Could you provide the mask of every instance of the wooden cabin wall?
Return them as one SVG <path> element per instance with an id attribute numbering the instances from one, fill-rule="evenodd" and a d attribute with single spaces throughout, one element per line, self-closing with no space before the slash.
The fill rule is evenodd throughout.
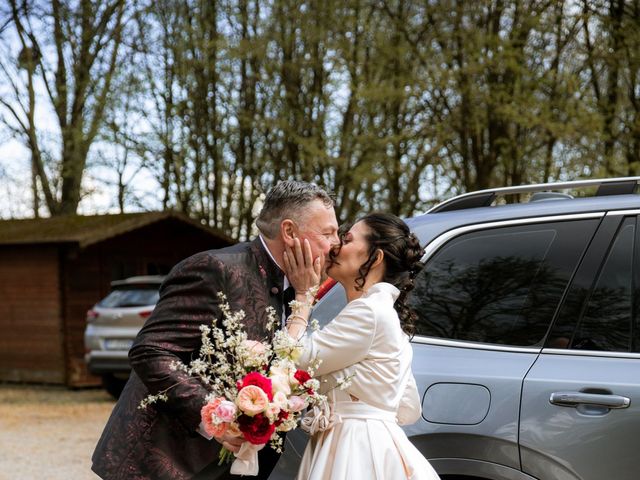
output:
<path id="1" fill-rule="evenodd" d="M 28 245 L 24 246 L 3 246 L 0 250 L 0 381 L 40 382 L 60 384 L 65 382 L 65 376 L 60 294 L 61 289 L 57 246 Z"/>

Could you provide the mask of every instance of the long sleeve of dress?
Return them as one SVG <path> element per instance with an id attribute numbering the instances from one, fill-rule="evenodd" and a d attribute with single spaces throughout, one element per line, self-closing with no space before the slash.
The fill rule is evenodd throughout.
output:
<path id="1" fill-rule="evenodd" d="M 396 416 L 397 420 L 400 425 L 407 425 L 415 423 L 420 418 L 422 411 L 419 395 L 414 376 L 410 374 L 402 397 L 401 398 Z"/>
<path id="2" fill-rule="evenodd" d="M 318 358 L 323 361 L 316 370 L 316 375 L 323 375 L 349 367 L 365 358 L 371 347 L 375 335 L 376 325 L 376 320 L 374 312 L 371 307 L 361 300 L 354 300 L 333 320 L 320 330 L 304 336 L 300 340 L 304 346 L 304 351 L 298 363 L 301 368 L 306 368 L 314 359 Z"/>

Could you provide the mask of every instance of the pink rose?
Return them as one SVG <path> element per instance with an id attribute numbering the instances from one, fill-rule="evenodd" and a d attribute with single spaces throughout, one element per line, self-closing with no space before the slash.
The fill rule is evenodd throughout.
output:
<path id="1" fill-rule="evenodd" d="M 224 422 L 229 423 L 234 421 L 237 410 L 236 406 L 233 402 L 226 400 L 222 400 L 214 412 L 218 419 Z"/>
<path id="2" fill-rule="evenodd" d="M 289 410 L 293 412 L 298 412 L 305 408 L 307 404 L 307 403 L 303 398 L 294 395 L 289 398 L 288 403 Z"/>
<path id="3" fill-rule="evenodd" d="M 266 410 L 269 404 L 269 398 L 262 388 L 255 385 L 248 385 L 241 389 L 238 394 L 236 401 L 237 405 L 242 412 L 249 416 L 253 416 Z"/>
<path id="4" fill-rule="evenodd" d="M 221 437 L 226 431 L 228 427 L 228 424 L 223 422 L 217 417 L 215 412 L 222 402 L 225 401 L 223 397 L 219 397 L 204 405 L 201 410 L 201 419 L 206 433 L 215 437 Z"/>

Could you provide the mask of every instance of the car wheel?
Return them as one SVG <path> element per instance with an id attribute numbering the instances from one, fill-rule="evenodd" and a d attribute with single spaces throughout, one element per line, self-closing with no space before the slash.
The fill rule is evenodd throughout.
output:
<path id="1" fill-rule="evenodd" d="M 127 381 L 126 379 L 118 378 L 111 374 L 106 374 L 102 376 L 102 383 L 105 390 L 111 395 L 115 398 L 118 399 Z"/>

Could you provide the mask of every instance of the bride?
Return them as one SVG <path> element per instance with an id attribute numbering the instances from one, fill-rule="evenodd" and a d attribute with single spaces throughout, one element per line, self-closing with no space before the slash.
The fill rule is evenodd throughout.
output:
<path id="1" fill-rule="evenodd" d="M 309 422 L 311 437 L 303 457 L 297 480 L 345 480 L 355 478 L 386 480 L 406 479 L 435 480 L 439 478 L 433 468 L 408 439 L 399 425 L 415 423 L 421 415 L 420 399 L 411 369 L 412 349 L 409 340 L 415 315 L 405 304 L 406 298 L 422 265 L 420 261 L 423 251 L 416 237 L 402 220 L 392 215 L 375 213 L 363 217 L 342 236 L 340 246 L 331 253 L 327 273 L 343 285 L 349 304 L 323 329 L 306 335 L 310 306 L 306 293 L 318 284 L 322 267 L 318 260 L 314 261 L 307 240 L 302 244 L 296 239 L 295 248 L 285 253 L 284 262 L 287 277 L 297 292 L 294 312 L 287 318 L 287 332 L 304 345 L 304 352 L 298 363 L 303 369 L 317 358 L 323 361 L 315 371 L 321 381 L 321 393 L 326 392 L 332 411 L 325 417 L 319 412 Z M 346 383 L 348 388 L 335 388 Z"/>

